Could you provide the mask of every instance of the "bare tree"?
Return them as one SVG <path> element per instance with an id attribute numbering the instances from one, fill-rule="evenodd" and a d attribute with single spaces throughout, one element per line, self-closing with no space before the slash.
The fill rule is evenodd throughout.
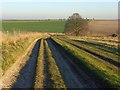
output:
<path id="1" fill-rule="evenodd" d="M 69 17 L 65 25 L 65 29 L 64 32 L 68 34 L 75 35 L 76 35 L 76 36 L 85 34 L 88 30 L 88 26 L 87 28 L 88 24 L 87 20 L 82 18 L 78 13 L 74 13 L 73 15 Z"/>

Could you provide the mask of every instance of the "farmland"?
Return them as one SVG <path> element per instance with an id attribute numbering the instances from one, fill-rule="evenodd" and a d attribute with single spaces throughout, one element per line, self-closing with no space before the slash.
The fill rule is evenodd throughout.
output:
<path id="1" fill-rule="evenodd" d="M 52 21 L 33 21 L 35 20 L 31 21 L 11 21 L 7 20 L 9 21 L 3 21 L 2 23 L 3 27 L 3 31 L 11 31 L 9 32 L 14 31 L 27 31 L 32 32 L 30 31 L 35 32 L 63 32 L 64 31 L 64 27 L 65 21 L 56 21 L 58 20 Z"/>
<path id="2" fill-rule="evenodd" d="M 76 88 L 74 87 L 81 88 L 118 88 L 120 84 L 119 80 L 118 69 L 120 67 L 120 63 L 118 60 L 118 48 L 114 46 L 114 47 L 108 44 L 107 45 L 103 43 L 96 40 L 93 42 L 91 38 L 89 36 L 89 39 L 85 37 L 78 38 L 70 36 L 60 36 L 54 35 L 56 36 L 52 36 L 49 34 L 37 34 L 36 37 L 36 41 L 35 38 L 30 41 L 31 45 L 29 49 L 27 51 L 23 49 L 23 52 L 19 52 L 24 54 L 24 56 L 22 56 L 21 60 L 17 59 L 18 57 L 19 56 L 14 57 L 18 60 L 12 62 L 9 67 L 9 63 L 8 64 L 6 69 L 2 68 L 4 74 L 2 78 L 3 83 L 3 87 L 16 88 L 68 88 Z M 5 58 L 5 63 L 10 62 L 9 58 Z M 116 38 L 113 42 L 118 42 Z M 12 51 L 10 55 L 16 53 Z M 22 40 L 26 40 L 24 37 Z M 25 46 L 21 46 L 25 48 L 27 47 Z M 18 68 L 15 68 L 17 64 Z M 21 56 L 22 54 L 17 53 Z M 98 40 L 104 40 L 102 39 L 98 38 L 100 39 Z M 14 44 L 16 40 L 14 40 Z M 17 43 L 14 46 L 17 45 L 18 47 Z M 18 43 L 20 46 L 21 44 Z M 8 48 L 7 45 L 6 48 Z M 26 54 L 23 53 L 26 52 Z M 4 63 L 3 65 L 5 67 Z M 8 55 L 10 54 L 5 54 Z"/>
<path id="3" fill-rule="evenodd" d="M 17 31 L 24 31 L 39 32 L 60 32 L 60 33 L 64 31 L 64 26 L 66 21 L 64 20 L 56 20 L 46 21 L 30 20 L 32 21 L 26 20 L 27 21 L 21 20 L 22 21 L 18 20 L 19 21 L 15 20 L 17 21 L 13 20 L 14 21 L 10 20 L 4 20 L 2 23 L 2 28 L 3 26 L 2 30 L 5 31 L 10 31 L 8 32 Z M 118 21 L 116 20 L 91 20 L 89 24 L 90 32 L 93 32 L 89 35 L 100 36 L 102 35 L 103 36 L 109 35 L 115 33 L 117 33 L 118 29 Z"/>
<path id="4" fill-rule="evenodd" d="M 119 43 L 118 37 L 112 37 L 107 35 L 114 33 L 115 33 L 117 29 L 116 21 L 99 21 L 95 20 L 97 21 L 90 21 L 91 28 L 95 27 L 94 28 L 93 31 L 95 31 L 95 33 L 94 33 L 89 36 L 71 36 L 63 34 L 65 21 L 3 21 L 3 29 L 2 38 L 0 42 L 2 42 L 2 59 L 0 62 L 2 63 L 2 67 L 0 69 L 0 73 L 2 73 L 0 80 L 2 80 L 2 87 L 5 88 L 84 88 L 120 88 L 120 83 L 119 79 L 120 77 L 118 73 L 120 66 L 120 61 L 118 61 L 119 55 Z M 103 25 L 105 26 L 106 32 L 105 30 L 102 36 L 101 34 L 97 28 L 98 27 L 100 28 L 99 29 L 103 30 Z M 112 24 L 113 24 L 114 22 L 115 26 L 108 26 Z M 110 31 L 110 33 L 108 29 L 112 29 Z M 107 22 L 107 27 L 106 25 Z"/>

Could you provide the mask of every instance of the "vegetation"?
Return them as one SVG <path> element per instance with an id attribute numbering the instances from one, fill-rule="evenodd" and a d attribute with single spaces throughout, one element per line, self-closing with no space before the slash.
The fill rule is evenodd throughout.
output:
<path id="1" fill-rule="evenodd" d="M 72 40 L 78 42 L 82 44 L 87 45 L 92 47 L 97 48 L 101 50 L 105 50 L 103 51 L 106 52 L 118 55 L 118 48 L 113 48 L 101 43 L 89 41 L 79 40 Z"/>
<path id="2" fill-rule="evenodd" d="M 46 41 L 45 40 L 45 45 L 46 57 L 46 61 L 48 66 L 47 70 L 48 68 L 49 78 L 46 82 L 48 87 L 51 88 L 65 88 L 65 84 L 62 78 L 59 70 L 56 64 L 54 57 L 52 55 L 51 50 L 50 50 L 48 45 Z M 46 78 L 47 78 L 47 77 L 46 76 Z"/>
<path id="3" fill-rule="evenodd" d="M 64 31 L 64 27 L 65 21 L 64 20 L 60 21 L 62 20 L 57 20 L 53 21 L 3 21 L 2 28 L 3 26 L 3 31 L 13 32 L 14 31 L 22 31 L 37 32 L 63 32 Z"/>
<path id="4" fill-rule="evenodd" d="M 118 46 L 120 42 L 119 41 L 118 37 L 113 37 L 115 38 L 108 36 L 110 37 L 103 36 L 105 37 L 101 36 L 66 36 L 69 38 L 73 40 L 80 40 L 87 41 L 99 44 L 100 45 L 104 46 L 108 48 L 118 49 Z M 114 51 L 114 50 L 113 49 L 113 51 Z"/>
<path id="5" fill-rule="evenodd" d="M 110 87 L 116 88 L 119 87 L 120 84 L 119 79 L 118 71 L 117 67 L 115 67 L 111 65 L 110 64 L 103 61 L 97 58 L 92 55 L 89 54 L 82 50 L 81 50 L 74 46 L 64 41 L 54 38 L 54 40 L 58 43 L 71 55 L 77 58 L 78 59 L 79 59 L 78 63 L 82 63 L 80 64 L 85 66 L 85 68 L 87 68 L 90 73 L 91 71 L 91 75 L 93 72 L 93 76 L 95 76 L 96 80 L 99 78 L 101 78 L 99 79 L 103 81 L 101 82 L 106 82 L 109 86 Z"/>
<path id="6" fill-rule="evenodd" d="M 41 44 L 40 46 L 38 59 L 37 66 L 35 81 L 34 89 L 35 88 L 65 88 L 65 84 L 60 73 L 55 61 L 52 55 L 51 50 L 50 50 L 46 40 L 42 39 L 41 40 Z"/>
<path id="7" fill-rule="evenodd" d="M 112 37 L 117 37 L 117 34 L 112 34 Z"/>
<path id="8" fill-rule="evenodd" d="M 87 44 L 79 41 L 79 42 L 76 42 L 69 39 L 68 39 L 67 38 L 64 40 L 64 38 L 62 38 L 62 40 L 63 40 L 74 45 L 90 53 L 94 54 L 94 55 L 98 56 L 100 58 L 107 60 L 107 61 L 112 63 L 112 62 L 119 63 L 119 61 L 118 61 L 118 55 L 115 55 L 114 53 L 110 53 L 105 51 L 105 50 L 103 51 L 103 50 L 101 50 L 95 47 L 95 46 L 92 47 L 86 44 Z M 60 38 L 61 39 L 61 38 Z M 110 48 L 109 49 L 110 49 Z"/>
<path id="9" fill-rule="evenodd" d="M 1 61 L 2 65 L 3 75 L 6 71 L 6 70 L 10 69 L 8 68 L 12 66 L 12 63 L 13 65 L 16 61 L 17 60 L 24 54 L 22 53 L 26 53 L 25 52 L 28 47 L 34 40 L 40 36 L 40 34 L 36 33 L 37 34 L 33 33 L 29 33 L 25 34 L 26 33 L 20 33 L 22 34 L 18 36 L 14 35 L 11 35 L 13 36 L 9 35 L 3 34 L 2 49 L 2 56 L 3 60 Z M 28 36 L 31 35 L 31 37 Z"/>
<path id="10" fill-rule="evenodd" d="M 82 73 L 84 78 L 86 78 L 88 73 L 88 78 L 90 78 L 92 83 L 100 82 L 105 85 L 109 87 L 115 88 L 120 87 L 120 84 L 118 72 L 119 67 L 112 63 L 115 62 L 120 65 L 120 63 L 118 60 L 119 50 L 118 44 L 119 45 L 118 37 L 115 35 L 107 37 L 99 37 L 77 36 L 80 35 L 86 35 L 88 22 L 92 22 L 86 19 L 81 18 L 80 14 L 74 13 L 67 21 L 63 20 L 58 20 L 50 21 L 52 20 L 40 21 L 3 21 L 3 32 L 7 32 L 6 33 L 2 33 L 2 40 L 0 37 L 0 42 L 2 42 L 2 50 L 1 48 L 3 60 L 1 61 L 2 65 L 3 76 L 5 75 L 7 70 L 23 55 L 28 47 L 35 39 L 42 38 L 41 40 L 38 57 L 36 68 L 35 80 L 33 76 L 32 79 L 33 77 L 34 88 L 66 88 L 67 86 L 67 82 L 69 82 L 70 81 L 68 76 L 66 75 L 70 74 L 65 72 L 61 73 L 60 71 L 64 70 L 66 68 L 72 72 L 71 77 L 75 78 L 74 80 L 78 80 L 76 78 L 76 75 L 78 79 L 79 77 L 79 73 Z M 69 35 L 68 36 L 64 36 L 66 35 L 62 33 L 35 33 L 38 32 L 63 32 L 64 30 L 64 24 L 65 26 L 65 33 Z M 52 37 L 53 40 L 49 39 L 49 43 L 48 44 L 47 42 L 46 37 Z M 80 82 L 80 87 L 83 87 L 81 83 L 86 84 L 86 83 L 83 78 L 83 83 L 82 81 Z M 63 64 L 66 67 L 62 69 L 62 61 L 63 61 L 66 60 Z M 68 77 L 67 81 L 63 74 L 64 74 Z M 61 61 L 56 63 L 56 60 L 61 60 Z M 14 78 L 13 82 L 18 82 Z M 63 59 L 56 58 L 57 56 L 62 58 Z M 25 68 L 21 67 L 18 71 L 21 69 L 25 70 L 23 69 Z M 51 52 L 55 50 L 55 54 Z M 20 76 L 15 75 L 13 76 L 18 77 Z M 79 84 L 75 81 L 76 85 Z M 27 62 L 24 65 L 26 64 L 26 68 L 27 66 Z M 70 36 L 72 35 L 77 35 L 75 36 Z M 93 22 L 97 22 L 98 21 L 93 21 Z M 27 31 L 32 31 L 32 33 L 30 32 Z M 20 64 L 22 67 L 22 63 Z M 96 27 L 97 29 L 97 24 Z M 73 57 L 72 59 L 70 58 Z M 28 60 L 30 59 L 25 59 Z M 88 82 L 90 81 L 89 79 Z"/>
<path id="11" fill-rule="evenodd" d="M 64 32 L 69 34 L 78 36 L 79 35 L 85 35 L 88 31 L 88 21 L 82 18 L 81 17 L 78 13 L 74 13 L 73 15 L 69 17 L 65 25 L 65 29 Z"/>
<path id="12" fill-rule="evenodd" d="M 44 86 L 43 87 L 44 81 L 44 77 L 45 79 L 44 72 L 44 50 L 43 39 L 41 39 L 41 42 L 39 51 L 37 65 L 36 70 L 36 74 L 35 79 L 34 88 L 43 88 Z"/>

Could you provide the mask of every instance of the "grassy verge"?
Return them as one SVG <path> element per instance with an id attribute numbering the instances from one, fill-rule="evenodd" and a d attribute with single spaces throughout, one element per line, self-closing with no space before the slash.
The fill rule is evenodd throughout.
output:
<path id="1" fill-rule="evenodd" d="M 93 72 L 93 77 L 95 77 L 97 81 L 98 77 L 99 79 L 100 80 L 106 84 L 110 87 L 115 88 L 120 87 L 120 83 L 119 78 L 120 78 L 118 74 L 118 68 L 115 67 L 110 64 L 105 62 L 101 60 L 98 60 L 98 58 L 96 58 L 85 52 L 79 49 L 72 45 L 58 39 L 53 38 L 55 39 L 54 40 L 58 43 L 71 55 L 77 58 L 78 59 L 80 60 L 77 62 L 85 66 L 86 70 L 87 68 L 92 75 Z"/>
<path id="2" fill-rule="evenodd" d="M 97 49 L 99 48 L 92 47 L 88 45 L 83 43 L 79 43 L 71 40 L 70 39 L 58 38 L 60 39 L 73 44 L 87 50 L 91 52 L 96 54 L 97 55 L 98 55 L 103 58 L 105 59 L 109 58 L 107 59 L 110 59 L 111 62 L 112 60 L 116 62 L 117 63 L 119 63 L 118 57 L 119 56 L 111 53 L 106 52 L 103 50 Z"/>
<path id="3" fill-rule="evenodd" d="M 103 37 L 105 36 L 98 37 L 94 36 L 96 37 L 92 36 L 92 37 L 87 36 L 83 36 L 77 37 L 79 36 L 75 37 L 77 36 L 66 36 L 69 38 L 75 40 L 84 40 L 92 42 L 96 42 L 104 45 L 109 47 L 114 48 L 118 47 L 119 42 L 120 44 L 118 37 Z"/>
<path id="4" fill-rule="evenodd" d="M 12 64 L 14 64 L 16 61 L 17 60 L 24 54 L 28 47 L 34 40 L 40 36 L 40 35 L 33 34 L 30 38 L 29 34 L 24 37 L 22 34 L 22 36 L 18 36 L 17 39 L 13 36 L 11 36 L 14 40 L 11 39 L 9 42 L 9 39 L 2 41 L 2 56 L 3 60 L 1 61 L 2 65 L 2 66 L 3 76 L 5 73 L 9 68 L 10 66 L 11 68 Z"/>
<path id="5" fill-rule="evenodd" d="M 48 83 L 47 81 L 48 84 L 47 85 L 51 86 L 48 88 L 65 88 L 65 84 L 60 73 L 55 61 L 52 55 L 51 50 L 50 50 L 47 42 L 45 40 L 45 44 L 46 56 L 47 62 L 49 75 L 50 77 L 48 81 L 47 79 Z"/>
<path id="6" fill-rule="evenodd" d="M 90 41 L 76 40 L 72 40 L 78 42 L 81 44 L 85 44 L 95 48 L 99 48 L 98 49 L 106 51 L 106 52 L 118 55 L 118 49 L 109 47 L 103 44 L 96 42 L 98 41 L 94 42 Z"/>
<path id="7" fill-rule="evenodd" d="M 44 59 L 44 50 L 43 39 L 41 39 L 41 42 L 39 52 L 37 64 L 36 73 L 35 79 L 34 88 L 43 88 L 44 78 L 44 61 L 43 63 Z"/>

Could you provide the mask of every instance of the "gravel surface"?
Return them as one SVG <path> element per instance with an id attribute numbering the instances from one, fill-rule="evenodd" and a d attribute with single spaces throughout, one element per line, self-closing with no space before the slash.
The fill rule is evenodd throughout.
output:
<path id="1" fill-rule="evenodd" d="M 74 62 L 74 60 L 65 53 L 66 52 L 62 50 L 59 46 L 49 39 L 47 40 L 52 52 L 57 64 L 59 68 L 63 78 L 65 82 L 67 87 L 70 88 L 83 88 L 81 89 L 88 88 L 97 88 L 97 86 L 94 81 L 91 80 L 91 79 L 84 71 L 77 67 L 77 66 Z"/>

